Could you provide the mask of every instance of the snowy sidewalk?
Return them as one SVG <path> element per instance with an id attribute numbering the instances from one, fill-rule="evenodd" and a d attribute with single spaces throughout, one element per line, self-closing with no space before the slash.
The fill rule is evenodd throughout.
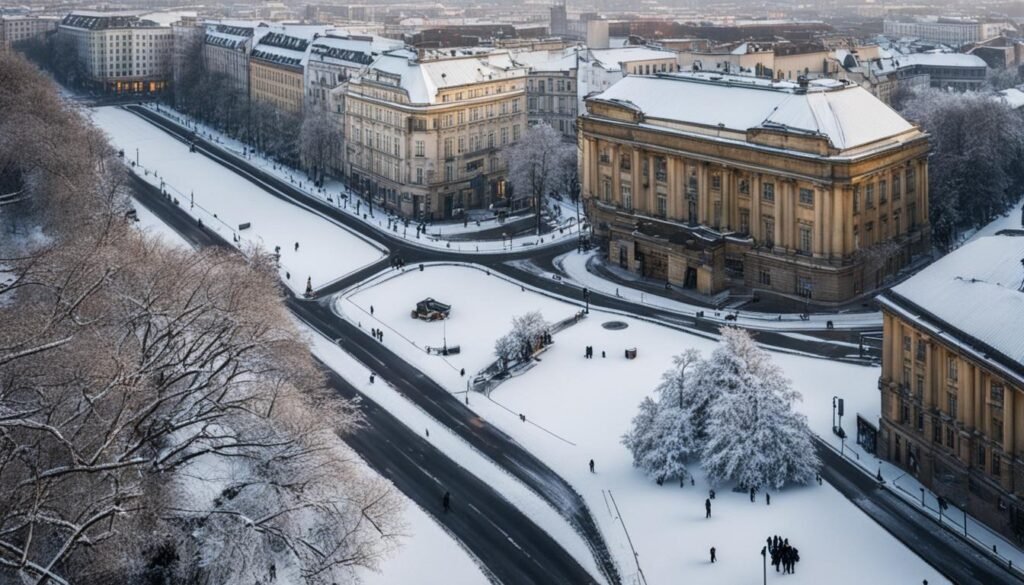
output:
<path id="1" fill-rule="evenodd" d="M 549 246 L 578 238 L 578 232 L 575 217 L 566 218 L 550 232 L 539 237 L 535 235 L 523 235 L 500 239 L 473 240 L 461 239 L 456 241 L 430 236 L 431 225 L 427 224 L 427 232 L 421 235 L 417 232 L 415 221 L 406 226 L 404 221 L 376 205 L 372 206 L 373 210 L 356 194 L 340 181 L 328 180 L 322 188 L 316 188 L 306 177 L 305 173 L 285 166 L 268 159 L 259 154 L 251 154 L 249 148 L 239 141 L 167 107 L 146 104 L 147 109 L 173 122 L 191 129 L 224 153 L 243 159 L 262 170 L 290 183 L 293 187 L 307 196 L 329 204 L 378 231 L 387 233 L 394 237 L 401 237 L 410 243 L 422 247 L 470 254 L 512 251 Z"/>

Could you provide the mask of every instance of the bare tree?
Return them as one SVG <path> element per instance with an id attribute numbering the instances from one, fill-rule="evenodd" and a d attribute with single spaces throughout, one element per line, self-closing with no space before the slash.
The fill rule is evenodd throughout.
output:
<path id="1" fill-rule="evenodd" d="M 313 177 L 316 182 L 322 181 L 336 157 L 341 144 L 340 128 L 333 114 L 317 109 L 311 109 L 304 114 L 299 135 L 299 153 L 304 167 Z"/>
<path id="2" fill-rule="evenodd" d="M 0 87 L 0 173 L 18 172 L 38 205 L 36 239 L 0 235 L 1 263 L 14 278 L 0 287 L 0 464 L 0 581 L 71 582 L 138 582 L 157 573 L 162 583 L 254 583 L 280 572 L 317 584 L 352 580 L 354 566 L 376 567 L 401 530 L 400 503 L 389 483 L 369 474 L 338 437 L 360 423 L 355 405 L 324 393 L 322 375 L 280 301 L 272 259 L 255 249 L 242 256 L 221 251 L 193 252 L 168 248 L 132 229 L 124 217 L 125 197 L 116 160 L 100 134 L 63 107 L 49 84 L 28 65 L 0 56 L 0 69 L 10 83 Z"/>
<path id="3" fill-rule="evenodd" d="M 503 156 L 507 162 L 510 181 L 516 198 L 530 197 L 535 208 L 537 234 L 540 235 L 542 202 L 545 195 L 565 185 L 567 173 L 574 172 L 574 165 L 570 162 L 576 158 L 576 145 L 565 142 L 561 134 L 545 122 L 527 130 L 521 140 L 503 150 Z"/>

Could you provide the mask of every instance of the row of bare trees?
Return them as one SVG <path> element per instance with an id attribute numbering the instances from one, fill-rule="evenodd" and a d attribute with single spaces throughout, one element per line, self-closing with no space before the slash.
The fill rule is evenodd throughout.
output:
<path id="1" fill-rule="evenodd" d="M 51 83 L 20 58 L 0 55 L 0 184 L 17 185 L 24 197 L 0 210 L 0 495 L 0 582 L 69 583 L 272 583 L 278 580 L 322 584 L 353 581 L 356 567 L 376 567 L 401 531 L 401 501 L 390 484 L 371 474 L 338 437 L 360 424 L 356 405 L 326 394 L 322 375 L 280 301 L 273 261 L 256 249 L 244 255 L 172 248 L 134 229 L 125 217 L 128 207 L 123 166 L 98 130 L 61 103 Z"/>

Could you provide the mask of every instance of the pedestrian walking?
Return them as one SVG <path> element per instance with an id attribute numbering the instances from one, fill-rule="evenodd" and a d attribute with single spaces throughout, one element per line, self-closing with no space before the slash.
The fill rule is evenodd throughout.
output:
<path id="1" fill-rule="evenodd" d="M 378 338 L 381 343 L 383 343 L 383 330 L 378 330 Z"/>
<path id="2" fill-rule="evenodd" d="M 711 563 L 715 563 L 717 559 L 716 558 L 716 548 L 711 546 L 710 551 L 710 561 Z"/>
<path id="3" fill-rule="evenodd" d="M 706 499 L 705 503 L 706 515 L 706 519 L 711 517 L 711 502 L 710 498 Z"/>
<path id="4" fill-rule="evenodd" d="M 426 437 L 430 438 L 428 437 L 430 436 L 429 429 L 425 429 L 425 433 Z"/>
<path id="5" fill-rule="evenodd" d="M 444 512 L 447 513 L 450 509 L 450 493 L 446 491 L 443 497 L 442 502 Z"/>
<path id="6" fill-rule="evenodd" d="M 465 376 L 465 368 L 462 368 L 460 371 L 460 376 Z"/>
<path id="7" fill-rule="evenodd" d="M 750 502 L 754 503 L 755 499 L 755 488 L 751 487 L 749 492 Z"/>
<path id="8" fill-rule="evenodd" d="M 369 379 L 369 383 L 372 384 L 375 382 L 375 374 L 371 373 Z"/>
<path id="9" fill-rule="evenodd" d="M 770 495 L 767 491 L 765 494 L 766 498 L 766 505 L 769 505 L 770 507 Z"/>
<path id="10" fill-rule="evenodd" d="M 297 252 L 299 249 L 299 242 L 295 242 L 294 249 Z"/>
<path id="11" fill-rule="evenodd" d="M 376 328 L 371 328 L 371 335 L 375 338 L 377 337 L 376 330 Z"/>
<path id="12" fill-rule="evenodd" d="M 589 462 L 589 468 L 591 473 L 594 473 L 595 471 L 595 463 L 593 459 L 592 458 Z"/>
<path id="13" fill-rule="evenodd" d="M 370 313 L 372 317 L 374 314 L 374 308 L 372 304 L 370 307 Z"/>

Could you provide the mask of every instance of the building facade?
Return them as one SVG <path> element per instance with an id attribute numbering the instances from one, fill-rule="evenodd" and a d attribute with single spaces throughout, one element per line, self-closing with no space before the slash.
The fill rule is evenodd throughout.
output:
<path id="1" fill-rule="evenodd" d="M 877 454 L 904 468 L 932 491 L 1012 539 L 1024 539 L 1024 376 L 1022 291 L 1019 287 L 1023 278 L 1024 237 L 1004 236 L 983 237 L 960 248 L 879 297 L 884 319 L 882 371 L 878 384 L 881 396 L 881 419 Z"/>
<path id="2" fill-rule="evenodd" d="M 207 23 L 204 32 L 202 55 L 204 65 L 209 73 L 222 75 L 236 93 L 248 100 L 250 79 L 249 62 L 249 54 L 252 50 L 254 41 L 258 40 L 267 30 L 266 26 L 218 23 Z"/>
<path id="3" fill-rule="evenodd" d="M 939 18 L 916 20 L 885 19 L 883 27 L 884 34 L 892 38 L 910 37 L 934 43 L 939 43 L 957 47 L 969 43 L 978 42 L 998 36 L 1005 30 L 1015 30 L 1013 26 L 1004 21 L 983 21 L 963 19 Z"/>
<path id="4" fill-rule="evenodd" d="M 90 82 L 106 91 L 120 93 L 152 93 L 164 91 L 172 75 L 173 42 L 171 28 L 148 19 L 135 12 L 109 12 L 73 11 L 62 20 L 57 33 L 71 39 Z"/>
<path id="5" fill-rule="evenodd" d="M 577 77 L 579 61 L 579 53 L 586 50 L 580 47 L 570 47 L 565 49 L 524 51 L 516 52 L 513 57 L 516 62 L 528 67 L 527 88 L 527 104 L 528 122 L 530 126 L 545 123 L 562 133 L 569 140 L 576 140 L 576 119 L 578 115 L 580 98 Z"/>
<path id="6" fill-rule="evenodd" d="M 249 80 L 250 96 L 253 102 L 269 104 L 280 111 L 299 115 L 303 110 L 305 90 L 304 85 L 305 64 L 311 39 L 292 35 L 285 32 L 271 31 L 263 35 L 251 51 L 249 63 Z"/>
<path id="7" fill-rule="evenodd" d="M 825 303 L 841 303 L 880 286 L 885 278 L 909 262 L 911 255 L 928 250 L 927 136 L 863 89 L 829 79 L 794 84 L 708 74 L 679 74 L 654 77 L 628 76 L 608 90 L 587 100 L 587 111 L 580 119 L 580 175 L 594 233 L 608 249 L 609 261 L 646 277 L 715 296 L 732 287 L 768 290 Z"/>
<path id="8" fill-rule="evenodd" d="M 519 139 L 526 126 L 526 68 L 516 65 L 505 51 L 445 58 L 401 50 L 388 52 L 378 57 L 366 72 L 351 79 L 345 91 L 346 154 L 350 184 L 380 206 L 408 218 L 435 219 L 457 217 L 467 210 L 505 204 L 510 194 L 505 178 L 506 166 L 500 155 L 501 148 Z"/>
<path id="9" fill-rule="evenodd" d="M 51 31 L 55 31 L 60 21 L 58 17 L 42 16 L 29 16 L 13 15 L 11 16 L 0 16 L 0 54 L 9 52 L 13 45 L 34 38 L 41 38 Z"/>

